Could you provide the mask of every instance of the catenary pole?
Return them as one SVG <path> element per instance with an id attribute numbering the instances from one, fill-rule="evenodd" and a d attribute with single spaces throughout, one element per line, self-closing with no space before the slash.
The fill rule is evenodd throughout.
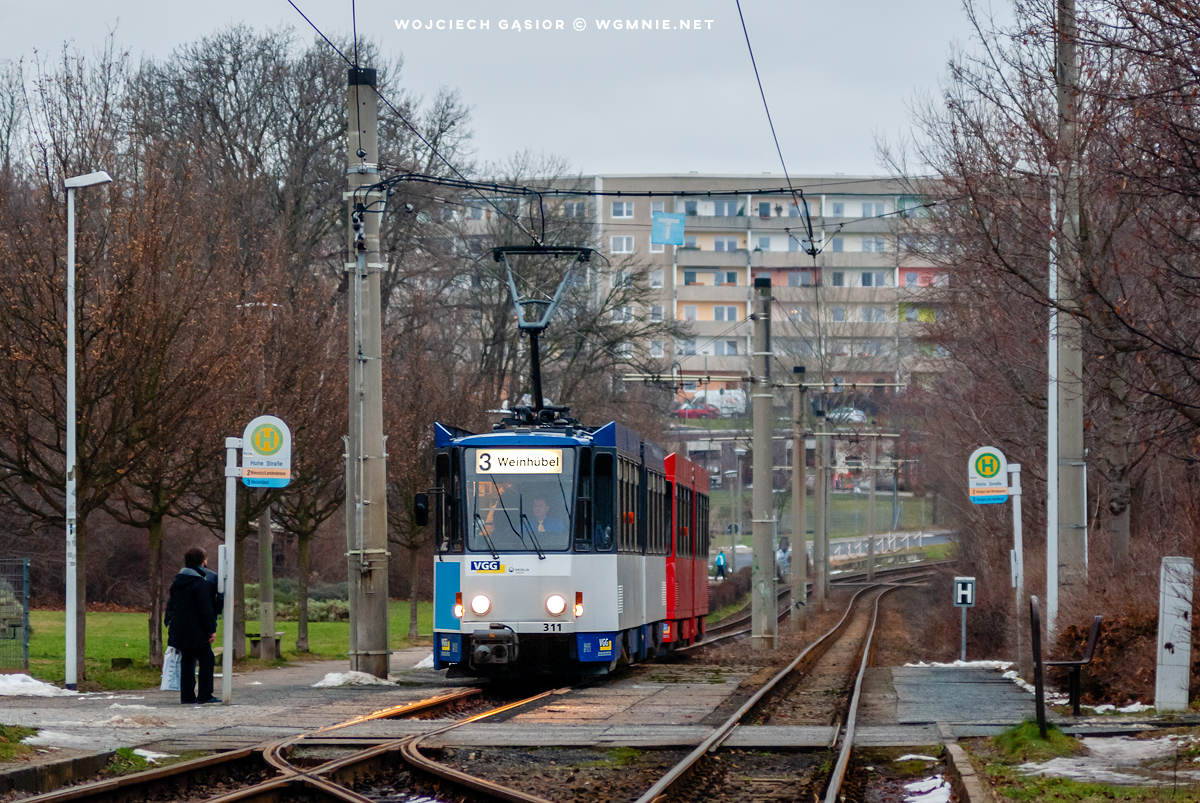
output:
<path id="1" fill-rule="evenodd" d="M 66 309 L 68 321 L 66 353 L 67 373 L 66 398 L 67 411 L 66 424 L 66 487 L 65 491 L 66 523 L 66 541 L 65 688 L 75 690 L 77 685 L 78 643 L 77 612 L 78 603 L 77 588 L 77 491 L 76 414 L 75 259 L 75 189 L 67 188 L 67 224 L 68 228 Z"/>
<path id="2" fill-rule="evenodd" d="M 754 345 L 753 361 L 754 375 L 752 414 L 753 420 L 753 471 L 752 519 L 753 547 L 752 590 L 752 625 L 751 648 L 758 650 L 775 649 L 777 632 L 774 547 L 773 540 L 775 525 L 772 483 L 773 469 L 772 441 L 773 427 L 773 396 L 770 373 L 771 344 L 770 331 L 770 317 L 772 298 L 770 277 L 760 277 L 754 281 L 755 300 Z"/>
<path id="3" fill-rule="evenodd" d="M 825 428 L 824 413 L 823 409 L 817 411 L 814 428 L 815 436 L 815 477 L 814 486 L 815 512 L 813 577 L 814 595 L 817 602 L 821 604 L 823 610 L 827 594 L 826 579 L 828 572 L 828 560 L 826 534 L 826 498 L 825 491 L 826 435 L 822 434 Z"/>
<path id="4" fill-rule="evenodd" d="M 797 632 L 807 627 L 807 553 L 806 492 L 807 480 L 805 414 L 806 395 L 803 381 L 804 367 L 797 366 L 794 370 L 799 380 L 795 389 L 793 413 L 793 518 L 790 567 L 791 614 L 789 618 L 791 632 Z"/>
<path id="5" fill-rule="evenodd" d="M 1058 179 L 1064 210 L 1057 262 L 1057 303 L 1067 314 L 1057 317 L 1058 495 L 1058 586 L 1054 598 L 1047 598 L 1047 635 L 1053 641 L 1057 625 L 1058 589 L 1070 587 L 1081 593 L 1087 584 L 1086 470 L 1083 427 L 1082 340 L 1080 323 L 1071 311 L 1079 307 L 1074 288 L 1080 269 L 1080 195 L 1077 133 L 1079 69 L 1077 54 L 1076 0 L 1057 0 L 1056 74 L 1056 96 L 1058 111 Z"/>
<path id="6" fill-rule="evenodd" d="M 349 659 L 352 669 L 386 679 L 390 654 L 388 642 L 388 556 L 386 534 L 386 460 L 382 421 L 381 278 L 383 268 L 379 234 L 386 196 L 381 188 L 365 189 L 379 182 L 376 77 L 375 69 L 354 67 L 349 70 L 348 102 L 349 260 L 345 268 L 351 273 L 349 309 L 349 424 L 347 471 L 347 544 L 348 578 L 353 616 Z"/>
<path id="7" fill-rule="evenodd" d="M 876 470 L 878 437 L 871 437 L 869 448 L 869 478 L 868 521 L 867 578 L 868 582 L 873 582 L 875 578 L 876 502 Z"/>

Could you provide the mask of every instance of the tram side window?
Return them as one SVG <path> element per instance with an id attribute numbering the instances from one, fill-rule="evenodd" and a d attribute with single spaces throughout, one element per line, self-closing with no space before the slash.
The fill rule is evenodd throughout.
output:
<path id="1" fill-rule="evenodd" d="M 677 533 L 675 529 L 673 516 L 675 492 L 675 483 L 666 480 L 663 510 L 664 524 L 667 540 L 665 555 L 672 556 L 676 554 Z"/>
<path id="2" fill-rule="evenodd" d="M 579 480 L 576 509 L 575 551 L 580 552 L 586 552 L 592 549 L 592 506 L 594 502 L 592 484 L 592 465 L 590 449 L 582 448 L 579 463 Z"/>
<path id="3" fill-rule="evenodd" d="M 636 510 L 637 470 L 635 466 L 627 460 L 619 459 L 618 466 L 620 493 L 619 501 L 620 531 L 620 539 L 619 550 L 625 552 L 638 552 L 636 525 Z"/>
<path id="4" fill-rule="evenodd" d="M 615 542 L 613 529 L 614 497 L 614 455 L 603 453 L 597 453 L 594 462 L 594 477 L 593 529 L 594 545 L 597 551 L 612 551 Z"/>
<path id="5" fill-rule="evenodd" d="M 707 558 L 709 554 L 710 544 L 709 517 L 709 497 L 700 494 L 697 498 L 697 534 L 699 539 L 698 556 Z"/>

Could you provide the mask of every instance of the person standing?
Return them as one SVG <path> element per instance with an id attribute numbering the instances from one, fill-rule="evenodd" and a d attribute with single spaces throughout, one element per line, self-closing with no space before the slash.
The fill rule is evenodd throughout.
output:
<path id="1" fill-rule="evenodd" d="M 723 551 L 718 551 L 715 560 L 716 578 L 721 580 L 725 579 L 726 569 L 726 559 Z"/>
<path id="2" fill-rule="evenodd" d="M 195 546 L 185 554 L 185 566 L 175 577 L 170 590 L 166 613 L 169 645 L 181 653 L 180 691 L 182 704 L 221 702 L 213 694 L 213 675 L 215 660 L 211 645 L 215 638 L 216 624 L 216 613 L 214 605 L 214 590 L 205 573 L 207 557 L 203 549 Z"/>

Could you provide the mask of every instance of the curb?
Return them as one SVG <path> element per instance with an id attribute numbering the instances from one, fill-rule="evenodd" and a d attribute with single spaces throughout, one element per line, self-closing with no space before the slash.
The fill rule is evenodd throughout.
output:
<path id="1" fill-rule="evenodd" d="M 947 723 L 939 722 L 937 726 L 945 744 L 945 754 L 949 771 L 951 785 L 960 800 L 966 803 L 989 803 L 992 799 L 983 780 L 975 771 L 966 753 L 957 743 L 957 738 Z"/>
<path id="2" fill-rule="evenodd" d="M 39 794 L 60 789 L 71 784 L 91 779 L 102 771 L 116 754 L 115 750 L 13 769 L 0 770 L 0 795 L 15 791 L 31 794 Z"/>

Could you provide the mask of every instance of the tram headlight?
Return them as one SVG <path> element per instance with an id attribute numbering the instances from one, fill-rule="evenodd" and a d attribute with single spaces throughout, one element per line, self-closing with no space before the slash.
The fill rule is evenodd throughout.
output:
<path id="1" fill-rule="evenodd" d="M 485 614 L 490 610 L 491 604 L 491 599 L 482 593 L 473 597 L 470 604 L 471 610 L 477 615 L 481 616 Z"/>
<path id="2" fill-rule="evenodd" d="M 556 616 L 560 615 L 565 611 L 567 603 L 564 597 L 557 594 L 553 594 L 546 599 L 546 607 L 550 614 Z"/>
<path id="3" fill-rule="evenodd" d="M 454 616 L 460 619 L 463 617 L 464 611 L 461 592 L 455 594 Z"/>

